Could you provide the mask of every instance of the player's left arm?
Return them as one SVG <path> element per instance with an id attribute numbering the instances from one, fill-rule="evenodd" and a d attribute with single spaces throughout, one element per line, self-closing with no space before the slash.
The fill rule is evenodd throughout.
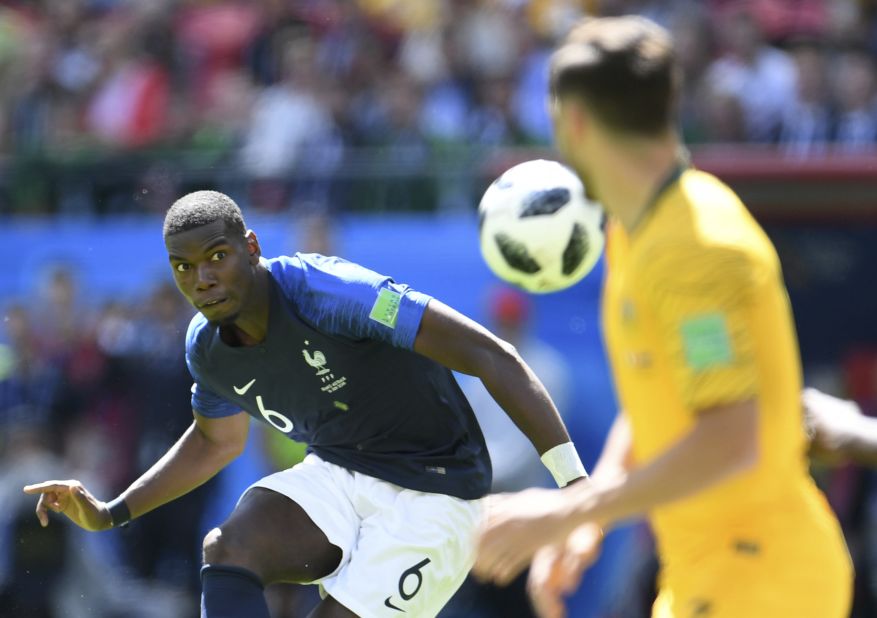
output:
<path id="1" fill-rule="evenodd" d="M 756 465 L 759 455 L 759 412 L 757 394 L 757 378 L 750 325 L 753 274 L 746 256 L 717 250 L 697 256 L 697 261 L 668 252 L 671 261 L 655 256 L 641 280 L 655 282 L 653 289 L 647 292 L 663 345 L 676 371 L 675 379 L 681 396 L 692 415 L 692 428 L 660 455 L 622 475 L 600 479 L 559 492 L 532 490 L 501 500 L 494 506 L 480 544 L 476 573 L 501 583 L 509 581 L 526 565 L 539 547 L 563 540 L 576 526 L 589 521 L 608 527 L 621 520 L 643 515 L 659 506 L 691 496 Z"/>
<path id="2" fill-rule="evenodd" d="M 759 457 L 759 427 L 758 374 L 753 331 L 756 294 L 764 293 L 758 282 L 768 277 L 780 285 L 778 276 L 758 257 L 731 248 L 682 246 L 651 257 L 643 268 L 644 295 L 654 315 L 656 335 L 667 357 L 679 395 L 692 418 L 692 428 L 659 456 L 621 476 L 599 482 L 577 507 L 588 519 L 610 526 L 617 521 L 644 514 L 655 507 L 691 496 L 755 465 Z"/>
<path id="3" fill-rule="evenodd" d="M 479 546 L 479 556 L 474 570 L 477 575 L 503 585 L 511 581 L 529 562 L 540 547 L 564 541 L 580 525 L 593 521 L 606 529 L 619 521 L 643 515 L 656 507 L 691 496 L 753 466 L 758 458 L 758 408 L 753 399 L 702 410 L 692 431 L 655 459 L 622 475 L 596 480 L 562 490 L 533 489 L 497 499 L 493 504 Z"/>
<path id="4" fill-rule="evenodd" d="M 484 327 L 437 300 L 432 298 L 424 311 L 414 344 L 413 350 L 455 371 L 478 377 L 491 395 L 533 444 L 540 455 L 559 445 L 570 443 L 570 437 L 550 396 L 538 378 L 520 356 L 512 345 L 498 338 Z"/>

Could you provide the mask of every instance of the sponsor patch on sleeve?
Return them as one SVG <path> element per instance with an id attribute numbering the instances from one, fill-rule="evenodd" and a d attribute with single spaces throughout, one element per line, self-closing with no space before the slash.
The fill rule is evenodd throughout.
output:
<path id="1" fill-rule="evenodd" d="M 401 301 L 401 294 L 389 288 L 382 288 L 379 292 L 378 296 L 369 314 L 369 318 L 394 330 L 397 322 L 399 308 Z"/>
<path id="2" fill-rule="evenodd" d="M 682 322 L 681 327 L 686 363 L 693 369 L 698 371 L 729 364 L 733 359 L 733 352 L 725 316 L 720 313 L 711 313 L 692 318 Z"/>

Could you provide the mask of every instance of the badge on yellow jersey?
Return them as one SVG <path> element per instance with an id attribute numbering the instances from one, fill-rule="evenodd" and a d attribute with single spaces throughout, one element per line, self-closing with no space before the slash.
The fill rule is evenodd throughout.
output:
<path id="1" fill-rule="evenodd" d="M 726 316 L 721 313 L 711 313 L 692 317 L 682 322 L 681 329 L 686 361 L 690 368 L 699 371 L 718 366 L 730 364 L 733 359 L 733 354 Z"/>

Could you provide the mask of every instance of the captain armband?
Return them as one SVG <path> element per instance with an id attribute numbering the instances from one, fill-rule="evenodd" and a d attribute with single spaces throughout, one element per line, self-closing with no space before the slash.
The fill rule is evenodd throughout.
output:
<path id="1" fill-rule="evenodd" d="M 132 519 L 130 511 L 124 499 L 120 496 L 106 504 L 110 515 L 112 528 L 127 526 L 128 522 Z"/>
<path id="2" fill-rule="evenodd" d="M 587 477 L 587 473 L 572 442 L 568 442 L 553 447 L 541 455 L 541 461 L 552 475 L 558 487 L 563 487 L 575 480 L 583 477 Z"/>

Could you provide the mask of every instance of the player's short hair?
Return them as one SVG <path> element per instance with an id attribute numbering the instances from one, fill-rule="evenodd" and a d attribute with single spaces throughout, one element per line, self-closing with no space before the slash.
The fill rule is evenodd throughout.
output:
<path id="1" fill-rule="evenodd" d="M 228 196 L 219 192 L 207 190 L 203 190 L 190 193 L 180 198 L 170 207 L 165 216 L 163 228 L 163 236 L 165 237 L 218 221 L 224 221 L 227 230 L 244 235 L 246 230 L 242 212 L 236 203 Z"/>
<path id="2" fill-rule="evenodd" d="M 653 22 L 638 16 L 588 18 L 573 29 L 551 59 L 550 74 L 550 89 L 552 98 L 561 99 L 571 95 L 579 98 L 606 128 L 624 133 L 651 136 L 659 134 L 674 126 L 681 76 L 670 33 Z"/>

